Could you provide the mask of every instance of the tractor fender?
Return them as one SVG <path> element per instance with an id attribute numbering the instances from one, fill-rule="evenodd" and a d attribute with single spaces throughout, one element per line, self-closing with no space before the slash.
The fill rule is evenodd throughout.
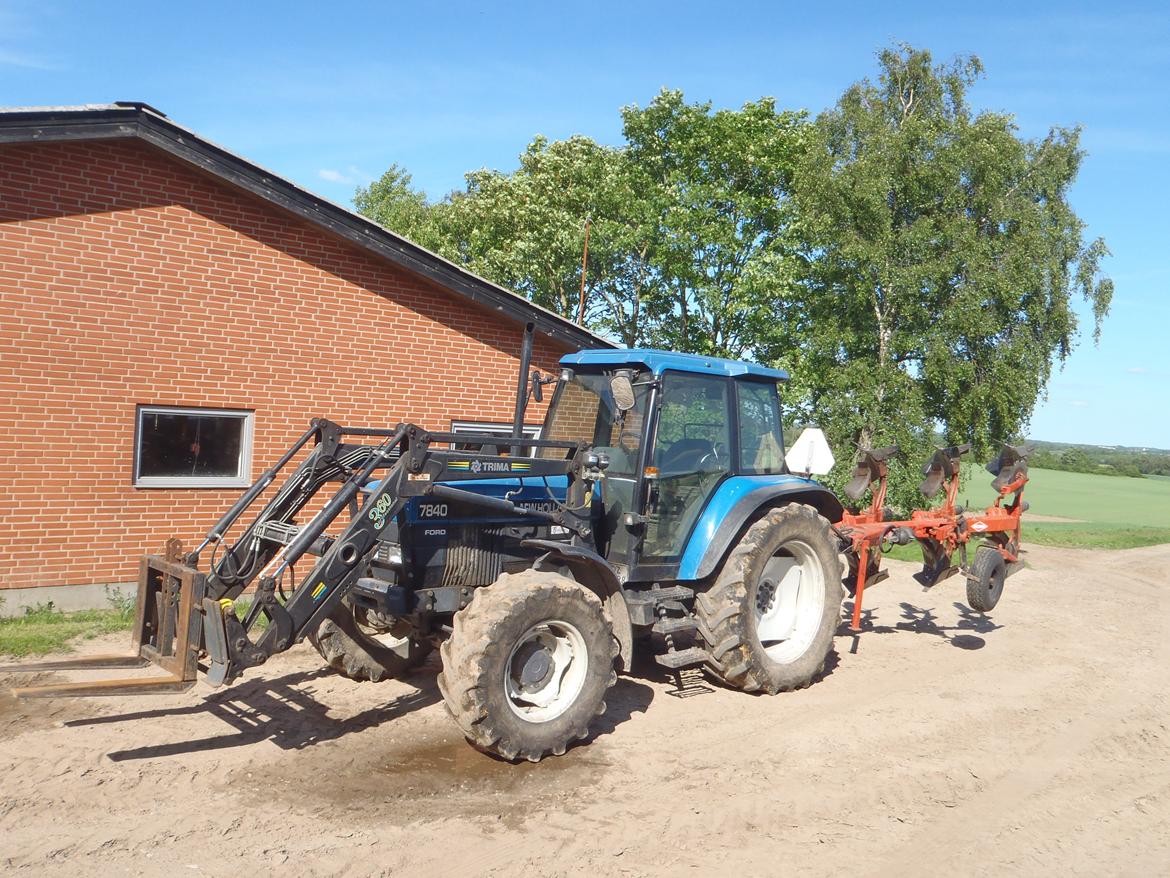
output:
<path id="1" fill-rule="evenodd" d="M 631 667 L 633 648 L 633 630 L 621 583 L 613 567 L 597 553 L 587 548 L 553 540 L 528 539 L 522 542 L 522 546 L 545 550 L 545 554 L 536 561 L 535 569 L 567 569 L 573 579 L 599 596 L 603 602 L 619 645 L 621 670 L 626 673 Z"/>
<path id="2" fill-rule="evenodd" d="M 811 506 L 832 523 L 840 522 L 844 511 L 842 504 L 830 490 L 816 481 L 789 475 L 769 476 L 734 476 L 721 483 L 697 522 L 680 560 L 679 580 L 698 580 L 713 573 L 746 527 L 769 509 L 792 503 L 803 503 Z"/>

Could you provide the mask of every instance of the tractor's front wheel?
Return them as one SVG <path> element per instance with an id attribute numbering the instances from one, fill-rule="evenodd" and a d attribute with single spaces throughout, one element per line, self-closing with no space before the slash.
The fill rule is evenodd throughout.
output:
<path id="1" fill-rule="evenodd" d="M 398 633 L 391 627 L 381 624 L 364 611 L 342 602 L 308 639 L 331 668 L 351 680 L 376 682 L 401 677 L 424 662 L 432 650 L 431 643 L 413 638 L 409 630 Z"/>
<path id="2" fill-rule="evenodd" d="M 438 680 L 447 708 L 471 744 L 509 760 L 526 759 L 535 763 L 548 754 L 561 755 L 574 740 L 585 738 L 593 718 L 604 711 L 605 692 L 616 682 L 617 643 L 599 597 L 572 580 L 557 574 L 532 570 L 517 574 L 504 574 L 493 584 L 476 590 L 470 603 L 455 615 L 452 634 L 441 646 L 443 669 Z"/>
<path id="3" fill-rule="evenodd" d="M 822 673 L 840 619 L 842 591 L 841 565 L 836 541 L 828 521 L 807 505 L 791 504 L 767 513 L 750 527 L 727 558 L 713 587 L 696 596 L 696 613 L 701 634 L 714 661 L 713 669 L 726 684 L 745 691 L 765 691 L 771 694 L 805 687 Z"/>

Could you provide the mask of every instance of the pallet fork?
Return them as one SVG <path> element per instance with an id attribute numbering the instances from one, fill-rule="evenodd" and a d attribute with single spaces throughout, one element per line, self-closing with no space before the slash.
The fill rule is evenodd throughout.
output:
<path id="1" fill-rule="evenodd" d="M 20 698 L 94 696 L 181 692 L 192 687 L 196 680 L 201 639 L 201 614 L 195 610 L 204 597 L 205 575 L 185 564 L 179 540 L 170 539 L 163 556 L 146 556 L 141 560 L 131 652 L 125 654 L 97 655 L 68 660 L 0 666 L 0 672 L 35 673 L 45 671 L 93 670 L 143 668 L 153 664 L 165 671 L 165 676 L 147 676 L 80 682 L 68 682 L 13 689 L 13 694 Z"/>

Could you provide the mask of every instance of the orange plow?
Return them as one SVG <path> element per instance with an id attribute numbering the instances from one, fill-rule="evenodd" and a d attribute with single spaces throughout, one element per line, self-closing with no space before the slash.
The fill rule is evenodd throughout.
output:
<path id="1" fill-rule="evenodd" d="M 845 488 L 846 495 L 855 501 L 871 490 L 871 501 L 868 509 L 846 512 L 838 528 L 847 545 L 845 551 L 850 570 L 846 585 L 854 596 L 851 629 L 859 632 L 865 588 L 887 577 L 881 566 L 882 555 L 893 546 L 917 541 L 923 550 L 923 569 L 915 578 L 929 587 L 961 570 L 966 575 L 968 603 L 978 612 L 990 611 L 1000 599 L 1005 578 L 1018 569 L 1021 517 L 1027 506 L 1021 495 L 1028 480 L 1026 447 L 1003 445 L 997 458 L 986 468 L 996 477 L 992 483 L 998 494 L 994 504 L 978 512 L 963 509 L 956 502 L 959 488 L 961 456 L 971 450 L 970 444 L 938 450 L 924 468 L 920 491 L 928 498 L 943 494 L 943 501 L 936 507 L 913 511 L 908 519 L 894 519 L 885 504 L 888 461 L 898 453 L 896 446 L 874 450 L 862 449 L 852 481 Z M 978 541 L 974 559 L 968 562 L 968 548 L 972 540 Z M 956 552 L 961 557 L 958 565 L 952 563 Z"/>

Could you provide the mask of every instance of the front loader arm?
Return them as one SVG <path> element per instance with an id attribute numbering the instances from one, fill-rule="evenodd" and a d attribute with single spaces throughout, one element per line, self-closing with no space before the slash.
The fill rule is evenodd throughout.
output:
<path id="1" fill-rule="evenodd" d="M 520 472 L 536 477 L 577 473 L 577 494 L 581 494 L 582 479 L 599 475 L 595 459 L 583 454 L 583 448 L 575 442 L 565 452 L 575 452 L 565 459 L 508 458 L 429 448 L 431 441 L 450 442 L 449 434 L 430 434 L 412 425 L 404 425 L 371 452 L 361 469 L 355 470 L 325 506 L 259 574 L 255 599 L 247 617 L 241 622 L 229 602 L 209 594 L 203 602 L 206 647 L 209 658 L 208 681 L 215 685 L 232 681 L 244 668 L 258 665 L 312 633 L 350 591 L 388 523 L 393 522 L 411 498 L 431 494 L 526 517 L 543 517 L 581 536 L 588 536 L 588 519 L 572 508 L 551 512 L 522 509 L 509 502 L 440 483 L 440 478 L 456 482 L 470 478 L 513 478 Z M 346 508 L 356 509 L 358 496 L 377 468 L 390 467 L 347 525 L 285 601 L 278 596 L 278 588 L 285 573 L 323 538 L 326 530 Z M 248 636 L 248 630 L 261 612 L 271 623 L 254 643 Z M 468 457 L 481 461 L 483 467 L 506 467 L 476 475 L 469 467 Z M 404 447 L 398 460 L 390 464 L 390 452 L 399 444 Z"/>

